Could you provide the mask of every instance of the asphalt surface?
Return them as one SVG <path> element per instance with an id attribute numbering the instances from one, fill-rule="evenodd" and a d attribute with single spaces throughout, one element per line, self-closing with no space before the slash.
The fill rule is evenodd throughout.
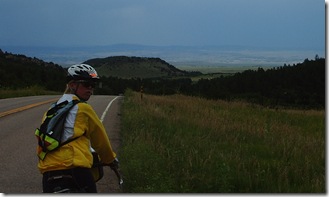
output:
<path id="1" fill-rule="evenodd" d="M 55 96 L 37 96 L 6 99 L 0 99 L 0 156 L 1 160 L 0 165 L 0 193 L 11 194 L 33 194 L 42 193 L 42 183 L 41 185 L 42 176 L 37 168 L 38 159 L 36 153 L 36 138 L 34 134 L 35 129 L 40 126 L 41 120 L 44 112 L 49 108 L 50 104 L 60 97 L 61 95 Z M 103 122 L 109 136 L 114 151 L 118 153 L 121 142 L 119 131 L 120 131 L 120 108 L 123 97 L 93 95 L 87 103 L 91 104 L 100 118 L 111 101 L 115 98 L 105 116 Z M 118 180 L 115 174 L 109 167 L 104 167 L 104 178 L 97 182 L 98 193 L 118 193 L 121 191 L 118 185 Z"/>

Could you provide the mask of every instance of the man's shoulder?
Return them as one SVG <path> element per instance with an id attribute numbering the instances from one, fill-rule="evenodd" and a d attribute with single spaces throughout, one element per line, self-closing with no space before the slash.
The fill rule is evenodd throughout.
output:
<path id="1" fill-rule="evenodd" d="M 84 101 L 82 101 L 80 100 L 77 104 L 79 108 L 80 109 L 85 111 L 89 111 L 92 110 L 93 112 L 93 110 L 92 106 L 88 103 Z"/>

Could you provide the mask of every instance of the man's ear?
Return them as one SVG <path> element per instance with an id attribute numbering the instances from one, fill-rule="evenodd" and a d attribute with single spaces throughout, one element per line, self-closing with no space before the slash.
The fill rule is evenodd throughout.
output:
<path id="1" fill-rule="evenodd" d="M 68 86 L 71 91 L 75 91 L 77 87 L 77 84 L 73 82 L 69 82 L 68 85 Z"/>

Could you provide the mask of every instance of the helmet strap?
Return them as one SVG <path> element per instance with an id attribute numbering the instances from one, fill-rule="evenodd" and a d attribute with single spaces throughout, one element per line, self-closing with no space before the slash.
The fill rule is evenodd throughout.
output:
<path id="1" fill-rule="evenodd" d="M 85 100 L 79 97 L 80 96 L 76 94 L 77 91 L 80 85 L 80 83 L 78 83 L 77 88 L 72 90 L 74 90 L 74 95 L 76 95 L 80 100 L 85 101 Z"/>

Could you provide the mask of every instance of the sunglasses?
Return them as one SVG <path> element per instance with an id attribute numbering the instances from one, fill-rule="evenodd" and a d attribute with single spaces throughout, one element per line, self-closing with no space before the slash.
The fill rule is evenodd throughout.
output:
<path id="1" fill-rule="evenodd" d="M 80 84 L 86 88 L 92 87 L 90 88 L 95 88 L 96 84 L 96 82 L 83 80 L 77 80 L 79 81 L 75 81 L 75 82 Z"/>

